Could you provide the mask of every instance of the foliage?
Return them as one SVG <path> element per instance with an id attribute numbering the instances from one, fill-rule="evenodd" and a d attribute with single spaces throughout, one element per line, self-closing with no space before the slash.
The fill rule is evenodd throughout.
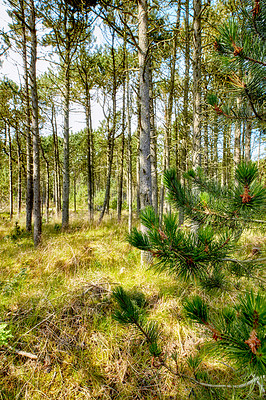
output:
<path id="1" fill-rule="evenodd" d="M 194 232 L 187 232 L 178 225 L 175 213 L 165 215 L 161 224 L 158 217 L 152 208 L 148 208 L 141 213 L 140 218 L 145 231 L 139 231 L 135 228 L 128 237 L 129 243 L 139 249 L 150 253 L 153 258 L 153 268 L 160 272 L 167 271 L 170 275 L 183 280 L 191 280 L 195 283 L 199 282 L 201 287 L 209 293 L 218 289 L 223 292 L 229 288 L 229 270 L 225 268 L 228 262 L 235 262 L 241 264 L 241 260 L 235 260 L 233 255 L 245 225 L 256 224 L 252 217 L 262 215 L 265 211 L 266 189 L 258 182 L 258 170 L 255 163 L 239 163 L 235 176 L 236 183 L 233 187 L 220 185 L 220 183 L 208 180 L 200 169 L 196 172 L 192 170 L 185 174 L 186 184 L 181 184 L 173 170 L 167 171 L 164 176 L 164 181 L 169 193 L 168 198 L 169 202 L 177 208 L 182 208 L 186 215 L 194 222 Z M 184 300 L 183 305 L 186 317 L 196 323 L 203 325 L 212 333 L 213 341 L 208 347 L 208 352 L 220 356 L 225 356 L 248 376 L 261 377 L 265 375 L 266 367 L 265 319 L 266 299 L 262 294 L 251 291 L 240 297 L 238 304 L 221 308 L 217 311 L 209 306 L 205 299 L 198 295 Z M 256 263 L 256 259 L 244 260 L 247 265 Z M 123 313 L 129 313 L 128 305 L 125 301 Z M 136 314 L 133 319 L 123 320 L 132 323 L 138 320 Z"/>
<path id="2" fill-rule="evenodd" d="M 7 324 L 3 323 L 1 323 L 0 326 L 0 347 L 8 344 L 8 339 L 9 339 L 13 336 L 8 328 L 7 329 Z"/>
<path id="3" fill-rule="evenodd" d="M 147 320 L 146 314 L 146 310 L 142 306 L 137 304 L 136 300 L 131 298 L 128 293 L 126 293 L 122 287 L 118 287 L 113 290 L 113 296 L 117 303 L 120 309 L 115 311 L 114 315 L 114 319 L 121 323 L 126 324 L 132 324 L 136 326 L 142 333 L 146 339 L 149 344 L 149 349 L 151 354 L 155 357 L 159 357 L 162 351 L 158 342 L 160 334 L 157 323 L 156 322 Z"/>
<path id="4" fill-rule="evenodd" d="M 259 377 L 264 375 L 266 370 L 266 344 L 265 340 L 266 326 L 266 296 L 260 293 L 256 295 L 252 291 L 240 297 L 238 303 L 223 309 L 217 314 L 214 310 L 210 310 L 205 302 L 198 296 L 184 302 L 184 309 L 186 316 L 194 322 L 204 325 L 212 334 L 214 340 L 212 343 L 212 351 L 219 356 L 225 355 L 230 360 L 234 362 L 238 369 L 246 372 L 247 376 L 253 374 Z M 209 344 L 209 351 L 211 347 Z"/>
<path id="5" fill-rule="evenodd" d="M 237 17 L 231 18 L 229 21 L 218 28 L 219 34 L 214 43 L 214 47 L 216 52 L 216 60 L 218 60 L 219 68 L 227 77 L 228 81 L 235 90 L 235 94 L 246 100 L 246 104 L 251 108 L 253 117 L 259 122 L 265 122 L 265 100 L 266 86 L 264 77 L 266 70 L 265 58 L 266 50 L 265 39 L 266 35 L 265 28 L 266 6 L 265 0 L 261 1 L 255 1 L 255 4 L 249 0 L 245 0 L 241 5 Z M 236 117 L 244 119 L 250 118 L 247 106 L 239 111 L 226 106 L 222 107 L 218 105 L 219 99 L 214 95 L 209 95 L 209 102 L 218 114 L 224 114 L 225 116 Z"/>

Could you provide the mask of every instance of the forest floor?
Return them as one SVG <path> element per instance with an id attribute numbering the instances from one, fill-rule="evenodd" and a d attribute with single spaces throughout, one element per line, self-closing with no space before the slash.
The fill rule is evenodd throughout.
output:
<path id="1" fill-rule="evenodd" d="M 59 223 L 44 224 L 42 245 L 34 250 L 32 238 L 22 228 L 24 222 L 10 222 L 7 215 L 0 214 L 0 322 L 6 323 L 11 335 L 7 344 L 0 347 L 0 399 L 55 399 L 59 400 L 82 399 L 119 399 L 123 400 L 188 399 L 261 399 L 258 387 L 238 389 L 205 388 L 174 375 L 153 363 L 145 340 L 133 326 L 122 326 L 112 317 L 116 306 L 111 291 L 119 284 L 136 296 L 145 296 L 147 307 L 151 315 L 160 325 L 165 358 L 175 352 L 180 371 L 200 381 L 216 384 L 224 383 L 232 385 L 242 383 L 239 373 L 221 360 L 214 359 L 203 352 L 203 342 L 210 336 L 203 329 L 188 322 L 182 313 L 182 302 L 185 297 L 203 291 L 191 284 L 178 281 L 165 274 L 159 274 L 141 265 L 139 252 L 126 242 L 127 228 L 126 216 L 119 225 L 116 220 L 109 217 L 99 225 L 85 223 L 81 215 L 73 216 L 69 231 L 61 232 Z M 222 306 L 252 286 L 251 280 L 236 275 L 229 289 L 213 294 L 203 293 L 216 306 Z M 248 255 L 254 245 L 266 249 L 266 240 L 260 232 L 247 232 L 242 240 L 242 253 Z"/>

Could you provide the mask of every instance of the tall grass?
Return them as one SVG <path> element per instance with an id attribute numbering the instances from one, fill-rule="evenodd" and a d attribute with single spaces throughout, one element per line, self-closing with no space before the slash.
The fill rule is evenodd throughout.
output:
<path id="1" fill-rule="evenodd" d="M 141 265 L 139 252 L 126 242 L 127 224 L 125 219 L 119 224 L 113 219 L 107 218 L 100 226 L 86 223 L 77 217 L 67 232 L 61 232 L 58 221 L 44 225 L 42 245 L 34 250 L 32 239 L 23 229 L 21 223 L 16 225 L 5 219 L 0 222 L 0 254 L 1 258 L 0 281 L 0 322 L 6 323 L 12 337 L 0 349 L 0 399 L 65 399 L 133 399 L 237 399 L 238 393 L 226 390 L 199 388 L 191 383 L 172 376 L 170 372 L 153 366 L 145 341 L 133 327 L 126 328 L 113 321 L 112 315 L 115 306 L 111 295 L 113 287 L 120 285 L 134 293 L 143 293 L 152 318 L 157 320 L 162 326 L 162 341 L 164 345 L 164 357 L 175 351 L 181 369 L 209 382 L 236 381 L 235 371 L 218 361 L 203 356 L 199 367 L 193 360 L 201 349 L 205 334 L 201 329 L 190 326 L 182 314 L 182 299 L 193 291 L 201 290 L 174 280 L 163 274 L 158 276 Z M 241 392 L 241 398 L 260 398 L 256 390 L 248 396 L 248 389 Z M 234 292 L 219 294 L 219 302 L 223 305 Z M 247 252 L 255 236 L 246 236 Z M 263 239 L 259 238 L 261 246 L 265 246 Z"/>

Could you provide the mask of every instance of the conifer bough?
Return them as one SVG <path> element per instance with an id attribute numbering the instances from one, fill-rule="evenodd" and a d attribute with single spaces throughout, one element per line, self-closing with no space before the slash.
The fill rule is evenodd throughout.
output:
<path id="1" fill-rule="evenodd" d="M 133 229 L 128 238 L 129 243 L 139 249 L 150 253 L 153 257 L 153 268 L 160 272 L 166 272 L 175 278 L 189 281 L 207 292 L 218 293 L 238 286 L 234 283 L 238 277 L 256 278 L 256 269 L 264 258 L 256 258 L 256 255 L 242 260 L 236 260 L 234 252 L 238 249 L 238 242 L 245 227 L 258 224 L 251 217 L 265 217 L 266 190 L 258 181 L 258 169 L 255 163 L 239 163 L 235 173 L 236 185 L 224 186 L 206 177 L 201 169 L 190 171 L 184 175 L 189 183 L 181 184 L 174 170 L 165 171 L 164 183 L 168 191 L 168 200 L 177 209 L 183 208 L 187 221 L 195 221 L 198 226 L 197 232 L 190 232 L 185 228 L 178 226 L 177 217 L 174 213 L 164 216 L 161 224 L 153 209 L 149 207 L 142 211 L 140 218 L 146 229 L 146 233 Z M 258 383 L 260 386 L 266 374 L 266 296 L 256 289 L 256 293 L 251 290 L 240 297 L 237 303 L 214 309 L 198 296 L 185 299 L 183 305 L 185 316 L 193 322 L 204 326 L 212 335 L 212 343 L 207 346 L 207 353 L 228 359 L 245 375 L 247 381 L 241 385 L 212 385 L 216 387 L 239 388 Z M 162 340 L 158 325 L 154 322 L 150 321 L 143 307 L 139 307 L 121 287 L 114 291 L 114 297 L 120 309 L 115 313 L 115 319 L 122 323 L 135 325 L 147 339 L 152 356 L 156 358 L 156 366 L 161 366 L 178 376 L 187 378 L 203 386 L 212 386 L 180 373 L 165 356 L 159 343 Z M 263 281 L 258 275 L 258 280 Z"/>

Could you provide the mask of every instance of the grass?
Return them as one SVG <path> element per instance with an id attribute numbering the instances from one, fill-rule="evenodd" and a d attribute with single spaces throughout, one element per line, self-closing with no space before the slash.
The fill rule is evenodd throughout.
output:
<path id="1" fill-rule="evenodd" d="M 9 344 L 13 350 L 6 346 L 0 347 L 0 399 L 54 399 L 58 400 L 83 399 L 119 399 L 123 400 L 144 399 L 150 400 L 159 399 L 260 399 L 257 388 L 249 395 L 249 388 L 238 392 L 224 389 L 206 389 L 176 377 L 164 369 L 152 367 L 150 354 L 143 338 L 134 328 L 120 325 L 111 318 L 115 307 L 111 294 L 114 287 L 120 285 L 133 292 L 144 293 L 151 316 L 161 324 L 165 355 L 176 352 L 182 371 L 210 383 L 239 382 L 232 368 L 205 356 L 199 367 L 196 354 L 200 352 L 206 333 L 200 328 L 189 324 L 182 314 L 182 299 L 186 296 L 201 290 L 177 281 L 164 274 L 158 275 L 140 265 L 140 253 L 126 243 L 127 224 L 125 218 L 120 224 L 109 218 L 100 225 L 85 223 L 81 216 L 76 218 L 68 231 L 62 233 L 57 221 L 44 225 L 42 246 L 35 250 L 31 238 L 22 228 L 22 220 L 17 226 L 6 218 L 0 218 L 0 255 L 1 259 L 0 282 L 0 321 L 5 322 L 12 334 Z M 248 232 L 245 236 L 246 253 L 257 243 L 265 247 L 265 241 L 261 235 Z M 235 295 L 235 291 L 219 294 L 219 304 L 224 304 Z M 242 288 L 249 284 L 246 278 L 239 278 Z M 33 359 L 18 352 L 26 352 L 38 357 Z"/>

